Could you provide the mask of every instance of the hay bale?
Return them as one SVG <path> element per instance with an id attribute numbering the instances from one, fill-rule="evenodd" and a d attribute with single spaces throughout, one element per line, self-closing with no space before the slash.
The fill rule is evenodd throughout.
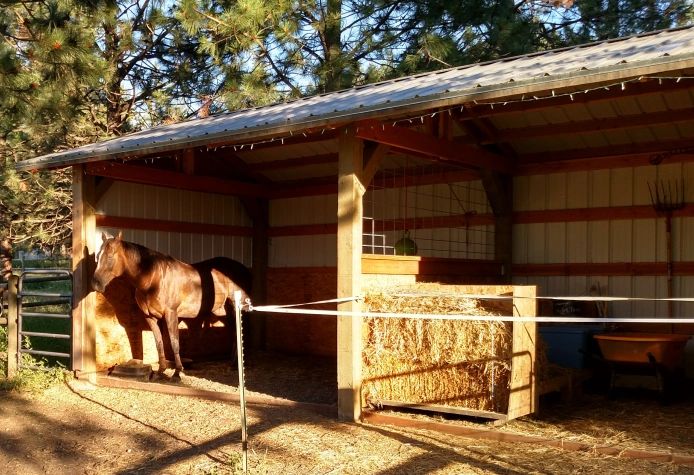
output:
<path id="1" fill-rule="evenodd" d="M 490 322 L 380 318 L 365 318 L 363 336 L 363 384 L 365 399 L 369 404 L 375 405 L 388 400 L 412 403 L 453 406 L 505 413 L 508 405 L 512 346 L 512 323 Z M 496 303 L 491 309 L 478 300 L 454 296 L 455 286 L 414 286 L 376 290 L 365 296 L 365 307 L 372 312 L 490 315 L 507 314 Z M 437 290 L 441 294 L 432 296 L 432 290 Z"/>

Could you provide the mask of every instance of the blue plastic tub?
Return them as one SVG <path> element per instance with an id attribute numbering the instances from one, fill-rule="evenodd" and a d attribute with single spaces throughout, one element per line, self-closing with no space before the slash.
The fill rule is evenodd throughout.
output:
<path id="1" fill-rule="evenodd" d="M 597 345 L 591 335 L 605 331 L 600 325 L 553 325 L 551 326 L 540 326 L 539 331 L 545 343 L 548 361 L 564 367 L 581 369 L 590 366 L 591 354 L 598 354 Z"/>

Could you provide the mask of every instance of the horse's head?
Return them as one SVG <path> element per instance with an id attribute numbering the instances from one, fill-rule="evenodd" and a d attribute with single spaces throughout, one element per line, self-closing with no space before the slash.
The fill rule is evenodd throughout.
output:
<path id="1" fill-rule="evenodd" d="M 102 245 L 96 257 L 97 261 L 97 266 L 91 282 L 93 289 L 99 292 L 103 292 L 108 284 L 115 278 L 121 275 L 125 272 L 125 260 L 122 233 L 119 232 L 118 236 L 114 238 L 102 233 Z"/>

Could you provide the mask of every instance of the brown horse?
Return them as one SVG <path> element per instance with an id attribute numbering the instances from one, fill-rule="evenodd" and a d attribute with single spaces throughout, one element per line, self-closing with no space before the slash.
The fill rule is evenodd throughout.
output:
<path id="1" fill-rule="evenodd" d="M 124 276 L 135 289 L 136 303 L 144 314 L 155 339 L 159 360 L 158 373 L 161 377 L 167 367 L 162 336 L 158 324 L 159 319 L 165 320 L 175 360 L 174 379 L 180 378 L 179 373 L 183 369 L 179 351 L 178 317 L 193 318 L 211 314 L 218 316 L 229 314 L 228 310 L 233 308 L 233 295 L 235 290 L 242 290 L 242 301 L 249 296 L 251 281 L 250 271 L 242 264 L 229 258 L 219 257 L 191 265 L 140 245 L 122 240 L 120 232 L 117 237 L 111 238 L 102 233 L 102 246 L 97 255 L 97 267 L 92 280 L 94 290 L 103 293 L 107 285 L 116 277 Z"/>

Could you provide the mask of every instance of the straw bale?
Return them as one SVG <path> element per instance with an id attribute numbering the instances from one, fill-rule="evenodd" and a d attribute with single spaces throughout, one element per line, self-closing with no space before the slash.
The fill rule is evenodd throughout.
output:
<path id="1" fill-rule="evenodd" d="M 505 413 L 507 409 L 510 383 L 510 364 L 512 348 L 512 325 L 505 322 L 489 322 L 380 318 L 364 318 L 363 345 L 363 369 L 364 393 L 367 403 L 374 405 L 387 400 L 424 404 L 453 406 Z M 365 296 L 365 306 L 372 312 L 381 312 L 484 315 L 500 315 L 505 313 L 497 303 L 491 310 L 476 299 L 462 298 L 455 295 L 455 286 L 433 286 L 429 285 L 375 290 Z"/>

